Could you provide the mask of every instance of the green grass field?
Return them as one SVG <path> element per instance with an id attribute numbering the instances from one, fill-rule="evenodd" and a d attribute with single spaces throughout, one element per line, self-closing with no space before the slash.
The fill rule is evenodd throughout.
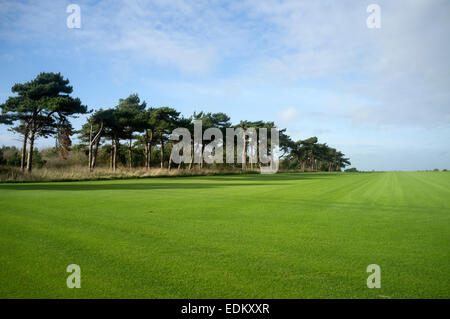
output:
<path id="1" fill-rule="evenodd" d="M 311 173 L 173 178 L 61 183 L 0 184 L 0 298 L 450 298 L 450 172 L 395 172 L 389 173 Z M 66 285 L 66 266 L 73 263 L 81 266 L 81 289 L 68 289 Z M 377 263 L 381 268 L 381 289 L 367 289 L 366 266 Z"/>

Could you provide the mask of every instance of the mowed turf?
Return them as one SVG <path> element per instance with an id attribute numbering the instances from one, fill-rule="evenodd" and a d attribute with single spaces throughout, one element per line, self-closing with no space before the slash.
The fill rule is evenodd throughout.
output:
<path id="1" fill-rule="evenodd" d="M 391 172 L 386 173 L 311 173 L 173 178 L 85 182 L 21 184 L 0 184 L 0 298 L 450 298 L 450 172 Z M 68 289 L 66 285 L 66 266 L 77 263 L 81 268 L 81 289 Z M 381 289 L 369 289 L 366 285 L 368 264 L 378 264 L 381 268 Z"/>

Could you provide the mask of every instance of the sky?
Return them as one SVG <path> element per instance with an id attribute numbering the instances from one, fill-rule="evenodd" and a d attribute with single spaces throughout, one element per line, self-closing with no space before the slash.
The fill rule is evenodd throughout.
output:
<path id="1" fill-rule="evenodd" d="M 150 106 L 171 106 L 187 117 L 195 111 L 226 112 L 235 124 L 243 119 L 273 121 L 296 140 L 313 136 L 346 154 L 351 160 L 352 166 L 362 170 L 421 170 L 450 168 L 450 0 L 294 1 L 267 0 L 215 1 L 192 0 L 66 1 L 49 0 L 31 1 L 0 1 L 0 104 L 12 95 L 11 88 L 14 84 L 29 81 L 41 72 L 61 72 L 74 88 L 72 96 L 78 97 L 91 109 L 115 107 L 120 99 L 136 92 Z M 81 7 L 81 28 L 67 28 L 67 5 L 74 3 Z M 380 28 L 368 28 L 366 22 L 369 15 L 366 8 L 373 3 L 380 6 Z M 12 134 L 3 124 L 0 128 L 0 145 L 20 145 L 20 137 Z M 38 147 L 54 146 L 54 139 L 39 139 Z M 78 129 L 85 119 L 81 117 L 72 122 Z"/>

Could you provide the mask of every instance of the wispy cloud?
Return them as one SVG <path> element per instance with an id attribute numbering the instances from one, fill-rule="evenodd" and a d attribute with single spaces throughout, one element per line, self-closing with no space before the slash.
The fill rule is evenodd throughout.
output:
<path id="1" fill-rule="evenodd" d="M 288 108 L 287 108 L 278 113 L 278 118 L 281 124 L 285 124 L 296 121 L 297 120 L 300 118 L 300 115 L 296 108 L 292 107 Z"/>
<path id="2" fill-rule="evenodd" d="M 72 80 L 80 67 L 78 87 L 86 85 L 84 99 L 93 99 L 96 105 L 104 105 L 136 90 L 161 104 L 172 104 L 187 113 L 199 108 L 215 111 L 225 111 L 237 120 L 242 118 L 276 120 L 287 127 L 296 138 L 319 133 L 335 143 L 384 136 L 380 145 L 392 141 L 385 133 L 389 128 L 397 128 L 409 134 L 395 132 L 399 144 L 407 144 L 413 133 L 420 140 L 423 131 L 430 130 L 440 143 L 436 148 L 448 147 L 450 118 L 450 44 L 446 40 L 450 31 L 450 2 L 443 0 L 376 1 L 381 7 L 382 29 L 366 28 L 367 5 L 374 1 L 330 0 L 306 1 L 291 0 L 195 1 L 174 0 L 78 1 L 82 11 L 82 28 L 78 30 L 66 28 L 66 6 L 73 1 L 42 0 L 38 1 L 3 1 L 0 7 L 0 65 L 11 74 L 2 73 L 3 92 L 10 88 L 10 78 L 22 69 L 21 78 L 31 78 L 30 65 L 22 66 L 25 62 L 50 70 L 67 70 Z"/>
<path id="3" fill-rule="evenodd" d="M 449 100 L 450 73 L 450 46 L 447 41 L 442 41 L 450 32 L 450 25 L 446 13 L 450 8 L 450 4 L 445 1 L 412 1 L 407 3 L 403 1 L 381 1 L 383 27 L 374 31 L 365 27 L 365 9 L 368 4 L 364 2 L 334 1 L 319 1 L 309 2 L 264 0 L 257 3 L 251 2 L 252 7 L 262 20 L 269 21 L 277 31 L 270 36 L 271 47 L 275 48 L 273 53 L 261 57 L 257 64 L 251 68 L 263 78 L 268 78 L 291 82 L 313 80 L 319 82 L 321 87 L 353 95 L 355 99 L 364 98 L 371 103 L 357 107 L 351 104 L 339 106 L 343 117 L 352 116 L 355 122 L 365 122 L 373 124 L 419 126 L 448 125 L 450 116 Z M 374 106 L 374 101 L 382 101 L 383 107 Z"/>

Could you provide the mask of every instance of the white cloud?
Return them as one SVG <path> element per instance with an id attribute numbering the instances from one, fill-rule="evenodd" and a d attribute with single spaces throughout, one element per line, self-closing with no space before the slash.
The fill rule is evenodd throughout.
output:
<path id="1" fill-rule="evenodd" d="M 367 3 L 350 1 L 319 1 L 309 2 L 264 0 L 249 4 L 261 20 L 270 21 L 275 31 L 268 40 L 272 49 L 271 53 L 260 57 L 257 63 L 251 66 L 250 70 L 261 78 L 268 78 L 284 82 L 301 82 L 316 81 L 321 88 L 352 95 L 354 99 L 364 99 L 369 103 L 360 105 L 338 103 L 340 116 L 349 117 L 355 122 L 377 125 L 434 126 L 446 126 L 450 124 L 450 95 L 448 89 L 450 85 L 450 44 L 445 40 L 450 32 L 450 24 L 446 13 L 450 8 L 449 1 L 380 1 L 382 25 L 381 29 L 368 29 L 365 24 Z M 374 105 L 381 102 L 382 106 Z"/>
<path id="2" fill-rule="evenodd" d="M 68 30 L 65 26 L 65 6 L 70 2 L 36 1 L 26 3 L 8 2 L 0 7 L 0 40 L 21 42 L 62 40 L 68 45 L 66 50 L 81 50 L 81 55 L 98 54 L 110 63 L 115 78 L 129 76 L 146 67 L 159 67 L 170 72 L 204 76 L 211 93 L 223 91 L 222 83 L 232 83 L 229 92 L 256 91 L 262 82 L 262 87 L 287 85 L 291 93 L 299 88 L 311 86 L 320 87 L 320 94 L 337 96 L 335 102 L 322 106 L 321 112 L 330 113 L 344 120 L 351 119 L 354 123 L 376 125 L 398 125 L 428 127 L 448 125 L 450 120 L 450 73 L 450 44 L 445 40 L 450 32 L 450 24 L 447 14 L 450 4 L 447 0 L 415 1 L 378 1 L 381 7 L 382 28 L 375 30 L 366 28 L 366 8 L 370 1 L 327 1 L 267 0 L 221 3 L 206 1 L 152 1 L 130 0 L 101 2 L 91 5 L 81 3 L 82 13 L 82 30 Z M 229 94 L 247 99 L 247 94 Z M 203 91 L 200 86 L 193 91 Z"/>
<path id="3" fill-rule="evenodd" d="M 294 107 L 290 107 L 283 110 L 278 113 L 278 119 L 281 124 L 285 124 L 296 121 L 297 120 L 300 118 L 300 114 L 299 113 Z"/>

